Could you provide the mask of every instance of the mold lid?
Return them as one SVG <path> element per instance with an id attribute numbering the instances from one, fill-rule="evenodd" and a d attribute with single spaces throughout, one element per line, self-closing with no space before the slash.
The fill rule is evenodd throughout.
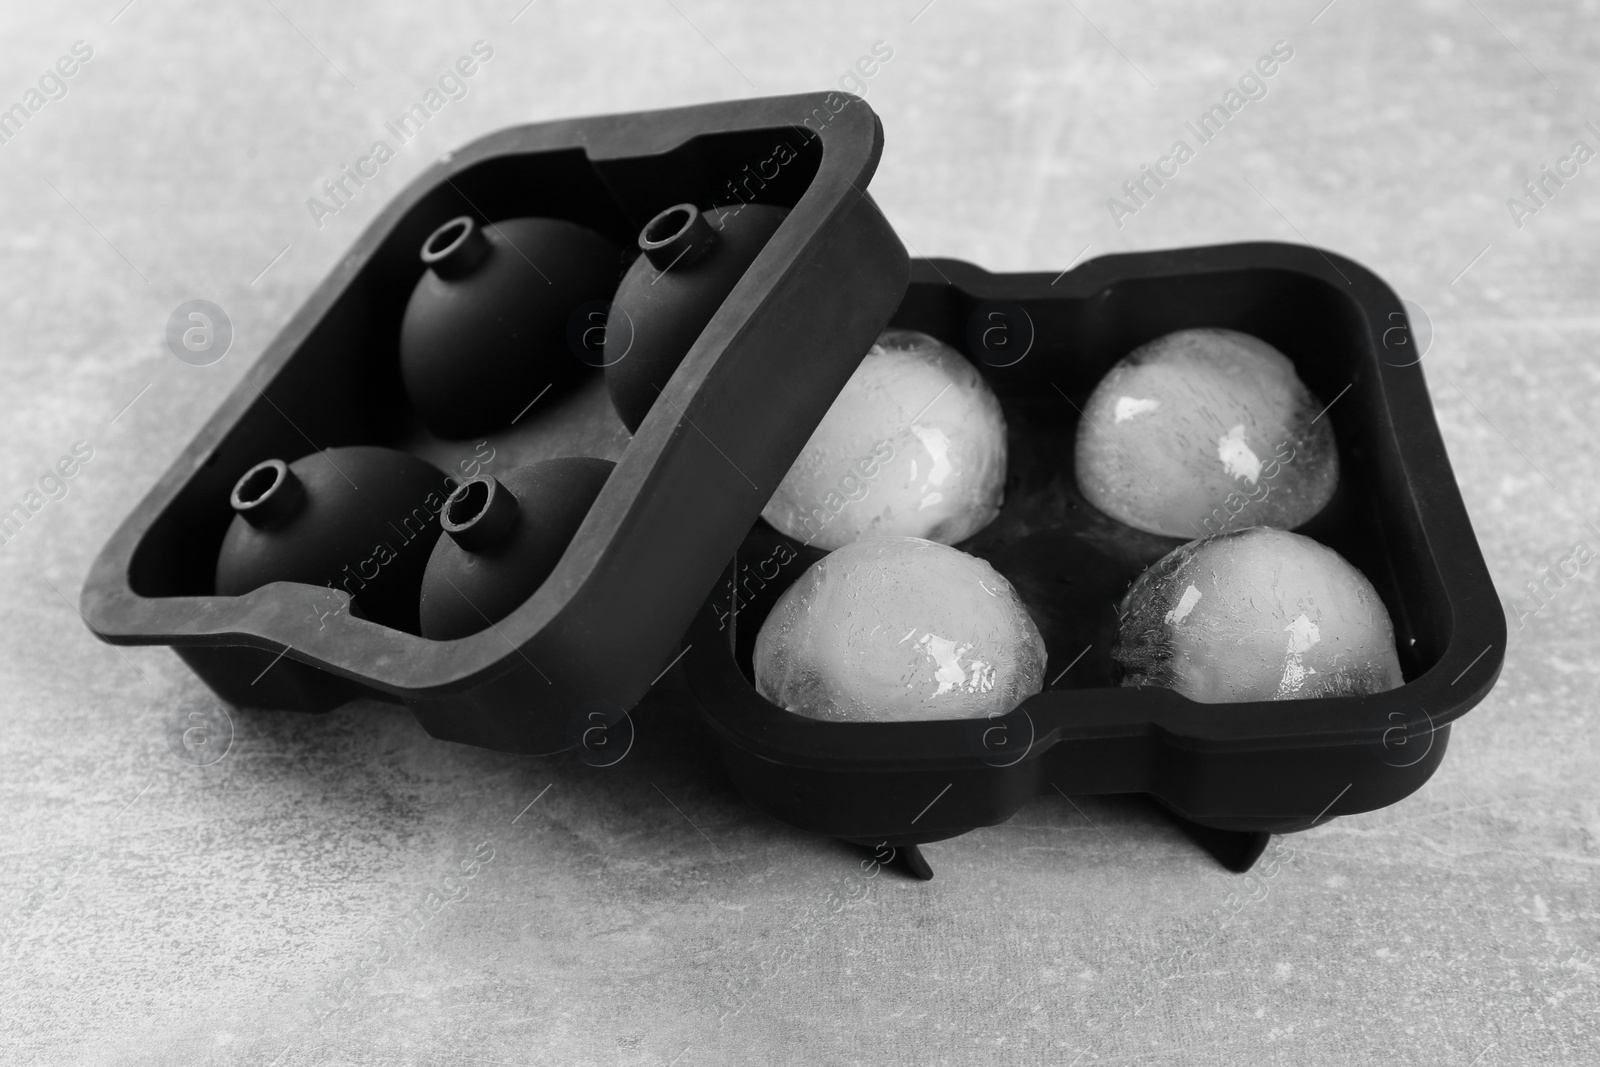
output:
<path id="1" fill-rule="evenodd" d="M 631 708 L 681 649 L 682 636 L 744 535 L 907 290 L 908 253 L 866 191 L 884 145 L 881 124 L 865 101 L 839 91 L 549 122 L 503 130 L 445 155 L 392 199 L 275 339 L 226 401 L 106 544 L 86 580 L 80 604 L 90 629 L 107 642 L 202 647 L 210 652 L 288 652 L 284 667 L 305 666 L 312 690 L 323 677 L 403 699 L 435 735 L 512 751 L 550 750 L 548 727 L 589 699 Z M 544 212 L 636 237 L 647 221 L 688 201 L 706 207 L 743 203 L 745 171 L 769 173 L 774 143 L 801 145 L 806 168 L 791 164 L 764 189 L 750 181 L 757 202 L 781 192 L 788 214 L 691 347 L 629 445 L 555 570 L 535 595 L 488 631 L 440 643 L 336 614 L 308 612 L 301 590 L 267 587 L 239 597 L 215 597 L 178 550 L 185 530 L 223 528 L 229 490 L 247 470 L 293 443 L 280 411 L 311 432 L 315 449 L 349 441 L 333 383 L 362 380 L 357 365 L 371 354 L 334 341 L 359 334 L 360 315 L 392 298 L 406 271 L 423 271 L 416 252 L 424 243 L 445 269 L 470 268 L 483 208 L 491 217 Z M 682 226 L 658 238 L 696 246 L 694 226 Z M 311 401 L 303 385 L 312 376 L 328 395 Z"/>

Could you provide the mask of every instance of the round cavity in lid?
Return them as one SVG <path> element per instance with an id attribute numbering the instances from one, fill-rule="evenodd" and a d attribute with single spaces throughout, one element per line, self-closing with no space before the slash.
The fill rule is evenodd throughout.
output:
<path id="1" fill-rule="evenodd" d="M 255 504 L 270 494 L 282 480 L 284 469 L 282 465 L 269 462 L 258 466 L 245 474 L 236 487 L 234 495 L 235 506 L 247 506 Z"/>
<path id="2" fill-rule="evenodd" d="M 469 237 L 474 229 L 473 220 L 468 216 L 460 216 L 445 223 L 433 232 L 425 242 L 422 251 L 422 259 L 424 263 L 432 264 L 444 259 L 459 248 Z"/>
<path id="3" fill-rule="evenodd" d="M 648 224 L 645 233 L 646 241 L 652 244 L 662 244 L 679 236 L 690 227 L 697 213 L 688 205 L 678 205 L 663 212 Z"/>
<path id="4" fill-rule="evenodd" d="M 456 490 L 447 502 L 446 515 L 447 526 L 460 527 L 468 525 L 482 515 L 489 501 L 490 490 L 487 482 L 475 480 L 467 483 Z"/>

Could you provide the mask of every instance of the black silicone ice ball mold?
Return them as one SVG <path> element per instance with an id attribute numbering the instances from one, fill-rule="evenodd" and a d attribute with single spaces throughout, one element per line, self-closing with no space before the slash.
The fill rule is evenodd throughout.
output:
<path id="1" fill-rule="evenodd" d="M 1010 466 L 1006 502 L 998 520 L 960 547 L 988 560 L 1015 585 L 1047 639 L 1049 685 L 1009 715 L 992 721 L 853 724 L 810 720 L 767 703 L 751 684 L 751 650 L 765 614 L 792 580 L 823 555 L 757 523 L 690 630 L 689 683 L 715 731 L 731 778 L 749 799 L 783 821 L 823 835 L 905 848 L 1001 822 L 1038 793 L 1149 795 L 1182 818 L 1201 843 L 1235 869 L 1249 867 L 1272 834 L 1391 804 L 1419 788 L 1440 764 L 1452 722 L 1484 698 L 1499 674 L 1506 624 L 1445 455 L 1399 299 L 1377 277 L 1350 260 L 1303 246 L 1259 243 L 1102 257 L 1059 275 L 998 275 L 952 260 L 919 261 L 892 325 L 923 330 L 967 352 L 999 395 L 1008 420 Z M 1341 450 L 1342 481 L 1331 504 L 1299 531 L 1335 548 L 1373 580 L 1394 621 L 1406 685 L 1380 696 L 1202 706 L 1165 689 L 1116 687 L 1109 657 L 1118 601 L 1134 577 L 1181 541 L 1144 533 L 1104 516 L 1084 501 L 1073 482 L 1073 444 L 1082 404 L 1110 366 L 1133 348 L 1165 333 L 1191 327 L 1226 327 L 1263 337 L 1293 359 L 1301 377 L 1327 404 Z"/>
<path id="2" fill-rule="evenodd" d="M 1505 625 L 1443 451 L 1400 301 L 1376 277 L 1350 261 L 1303 246 L 1255 244 L 1101 257 L 1061 275 L 996 275 L 947 259 L 908 265 L 904 249 L 864 191 L 880 156 L 883 131 L 864 101 L 828 93 L 541 124 L 498 132 L 441 159 L 388 205 L 106 545 L 83 586 L 82 609 L 94 633 L 116 644 L 170 644 L 221 697 L 240 704 L 321 711 L 363 695 L 407 704 L 433 736 L 518 753 L 569 749 L 596 715 L 613 722 L 687 645 L 686 674 L 740 790 L 775 817 L 818 834 L 899 847 L 914 873 L 928 874 L 915 845 L 1003 821 L 1039 792 L 1150 794 L 1232 869 L 1247 869 L 1272 834 L 1392 803 L 1420 787 L 1441 761 L 1452 722 L 1485 696 L 1500 671 Z M 1085 504 L 1072 485 L 1072 443 L 1079 407 L 1110 364 L 1143 341 L 1192 325 L 1242 329 L 1278 346 L 1325 401 L 1340 442 L 1344 480 L 1332 504 L 1301 531 L 1336 548 L 1373 580 L 1394 618 L 1407 685 L 1381 696 L 1267 704 L 1197 705 L 1169 691 L 1115 688 L 1108 658 L 1116 601 L 1135 575 L 1177 543 L 1117 524 Z M 802 719 L 762 701 L 749 681 L 749 648 L 770 603 L 819 553 L 784 540 L 756 517 L 834 397 L 890 317 L 966 350 L 1000 394 L 1010 427 L 1011 473 L 1001 519 L 961 547 L 989 559 L 1021 592 L 1050 646 L 1050 686 L 1004 719 L 971 723 L 835 724 Z M 737 208 L 747 200 L 791 209 L 630 438 L 608 401 L 587 327 L 606 321 L 604 307 L 573 309 L 574 356 L 592 365 L 588 382 L 475 443 L 432 438 L 405 400 L 396 357 L 401 311 L 422 270 L 416 249 L 444 221 L 545 215 L 577 221 L 632 249 L 642 223 L 676 203 Z M 213 596 L 211 578 L 235 480 L 258 462 L 351 443 L 399 447 L 462 476 L 560 456 L 595 456 L 618 465 L 549 580 L 511 616 L 472 637 L 436 643 L 354 617 L 342 592 L 278 583 L 239 597 Z"/>

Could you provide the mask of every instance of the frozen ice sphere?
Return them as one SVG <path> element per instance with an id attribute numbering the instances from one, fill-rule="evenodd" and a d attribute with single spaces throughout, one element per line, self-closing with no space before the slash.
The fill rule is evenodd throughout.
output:
<path id="1" fill-rule="evenodd" d="M 952 544 L 972 536 L 999 515 L 1006 475 L 1006 431 L 998 399 L 972 364 L 954 348 L 926 334 L 911 330 L 884 330 L 834 402 L 762 513 L 769 524 L 795 540 L 832 550 L 868 537 L 905 535 Z"/>
<path id="2" fill-rule="evenodd" d="M 764 698 L 795 713 L 815 718 L 845 721 L 920 720 L 979 718 L 1005 714 L 1041 688 L 1047 653 L 1039 631 L 1010 583 L 985 561 L 927 539 L 879 536 L 838 549 L 809 568 L 776 602 L 758 634 L 753 655 L 756 686 Z"/>
<path id="3" fill-rule="evenodd" d="M 1307 537 L 1265 526 L 1200 539 L 1178 547 L 1142 573 L 1121 602 L 1119 633 L 1111 655 L 1125 685 L 1167 686 L 1198 702 L 1264 701 L 1378 693 L 1403 685 L 1390 616 L 1369 580 L 1335 551 Z"/>
<path id="4" fill-rule="evenodd" d="M 1168 334 L 1134 350 L 1107 372 L 1086 404 L 1077 432 L 1075 467 L 1078 486 L 1088 502 L 1112 517 L 1147 532 L 1189 539 L 1259 525 L 1294 528 L 1321 511 L 1333 494 L 1339 473 L 1338 455 L 1329 419 L 1319 418 L 1324 406 L 1299 379 L 1289 359 L 1261 339 L 1228 329 L 1191 329 Z"/>

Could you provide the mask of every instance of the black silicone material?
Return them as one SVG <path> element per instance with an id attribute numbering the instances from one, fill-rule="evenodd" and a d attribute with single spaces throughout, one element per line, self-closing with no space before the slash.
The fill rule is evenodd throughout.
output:
<path id="1" fill-rule="evenodd" d="M 909 268 L 905 250 L 866 192 L 884 142 L 878 118 L 862 100 L 840 93 L 817 93 L 530 125 L 498 132 L 443 157 L 389 203 L 105 546 L 85 582 L 80 605 L 91 630 L 113 644 L 171 644 L 222 697 L 258 706 L 323 711 L 362 695 L 406 703 L 434 737 L 532 754 L 569 748 L 596 706 L 629 709 L 679 652 L 681 635 L 740 540 L 904 294 Z M 425 437 L 400 385 L 397 349 L 401 312 L 424 267 L 417 253 L 430 233 L 458 215 L 484 221 L 532 214 L 569 219 L 634 250 L 640 227 L 665 208 L 687 202 L 737 211 L 744 201 L 784 207 L 788 214 L 699 337 L 630 441 L 608 406 L 592 410 L 611 430 L 567 426 L 563 409 L 536 408 L 516 424 L 557 438 L 545 453 L 616 459 L 617 465 L 561 560 L 537 593 L 492 628 L 458 640 L 432 641 L 355 618 L 343 593 L 280 582 L 234 598 L 213 596 L 211 573 L 231 511 L 228 494 L 241 473 L 265 459 L 347 444 L 386 444 L 434 457 L 446 446 Z M 599 369 L 591 364 L 591 397 L 605 404 Z M 596 443 L 615 442 L 615 456 L 598 452 Z"/>
<path id="2" fill-rule="evenodd" d="M 1402 303 L 1376 276 L 1348 259 L 1302 246 L 1262 243 L 1107 256 L 1063 274 L 996 275 L 954 260 L 915 261 L 910 288 L 891 325 L 927 331 L 966 352 L 995 389 L 1008 419 L 1010 468 L 1002 516 L 960 547 L 987 559 L 1013 583 L 1038 623 L 1048 646 L 1047 687 L 1002 720 L 842 724 L 803 718 L 768 703 L 752 685 L 750 656 L 761 623 L 777 596 L 822 553 L 802 546 L 756 523 L 686 636 L 688 683 L 717 735 L 730 777 L 752 802 L 794 827 L 854 841 L 898 845 L 932 841 L 1005 820 L 1035 794 L 1145 793 L 1195 827 L 1227 832 L 1196 838 L 1227 866 L 1249 867 L 1266 838 L 1396 802 L 1420 787 L 1440 764 L 1452 722 L 1484 698 L 1499 674 L 1506 643 L 1505 621 L 1440 440 L 1422 371 L 1411 354 Z M 1108 367 L 1133 348 L 1166 332 L 1191 327 L 1226 327 L 1260 336 L 1283 351 L 1325 404 L 1338 438 L 1343 475 L 1333 501 L 1299 531 L 1335 548 L 1371 579 L 1392 615 L 1406 685 L 1382 695 L 1265 703 L 1199 705 L 1169 690 L 1113 685 L 1109 655 L 1119 597 L 1141 570 L 1181 542 L 1136 531 L 1097 512 L 1077 493 L 1071 465 L 1079 410 Z"/>
<path id="3" fill-rule="evenodd" d="M 169 644 L 222 698 L 256 706 L 322 711 L 363 696 L 407 704 L 433 736 L 522 754 L 568 749 L 596 717 L 614 722 L 679 655 L 736 784 L 754 803 L 796 827 L 902 851 L 920 875 L 917 845 L 1003 821 L 1035 794 L 1145 793 L 1205 833 L 1196 838 L 1229 866 L 1248 866 L 1266 837 L 1396 802 L 1422 785 L 1442 760 L 1451 722 L 1481 700 L 1499 676 L 1506 623 L 1455 485 L 1398 299 L 1377 277 L 1349 260 L 1300 245 L 1249 244 L 1103 257 L 1058 274 L 994 275 L 959 261 L 909 261 L 866 189 L 882 149 L 882 129 L 865 102 L 830 92 L 507 129 L 444 157 L 389 204 L 105 546 L 83 587 L 82 610 L 93 632 L 114 644 Z M 577 221 L 630 248 L 647 220 L 676 203 L 735 206 L 744 198 L 790 212 L 701 335 L 631 440 L 608 406 L 533 412 L 546 455 L 593 455 L 618 464 L 556 568 L 532 598 L 490 629 L 455 641 L 431 641 L 369 622 L 334 590 L 279 582 L 238 597 L 213 596 L 211 576 L 238 477 L 262 460 L 348 444 L 387 444 L 434 460 L 449 451 L 421 430 L 398 379 L 400 313 L 422 270 L 416 249 L 443 222 L 540 214 Z M 1076 411 L 1114 360 L 1156 335 L 1196 325 L 1242 329 L 1279 347 L 1324 402 L 1340 443 L 1343 483 L 1328 509 L 1300 530 L 1335 548 L 1373 580 L 1394 621 L 1406 686 L 1378 696 L 1264 704 L 1197 705 L 1169 691 L 1112 686 L 1109 653 L 1116 600 L 1139 571 L 1178 543 L 1121 526 L 1088 506 L 1072 484 Z M 761 700 L 749 680 L 749 647 L 772 600 L 819 553 L 788 542 L 758 520 L 760 510 L 878 332 L 887 324 L 925 330 L 968 352 L 1002 398 L 1010 429 L 1010 478 L 1002 517 L 961 547 L 988 559 L 1018 587 L 1048 641 L 1049 686 L 1004 719 L 974 723 L 837 724 L 801 719 Z M 777 140 L 801 150 L 783 167 L 773 163 Z M 586 397 L 606 404 L 595 362 Z"/>

